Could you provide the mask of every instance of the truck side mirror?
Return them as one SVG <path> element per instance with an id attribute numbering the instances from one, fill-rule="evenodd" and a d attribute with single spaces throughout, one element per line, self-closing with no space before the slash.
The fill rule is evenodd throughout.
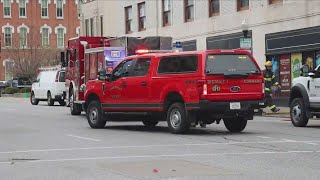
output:
<path id="1" fill-rule="evenodd" d="M 60 60 L 62 67 L 66 67 L 66 61 L 65 56 L 65 52 L 61 52 L 60 55 Z"/>
<path id="2" fill-rule="evenodd" d="M 310 72 L 309 71 L 308 76 L 313 78 L 317 75 L 313 72 Z"/>
<path id="3" fill-rule="evenodd" d="M 106 80 L 107 78 L 107 70 L 103 68 L 98 72 L 98 79 L 101 80 Z"/>

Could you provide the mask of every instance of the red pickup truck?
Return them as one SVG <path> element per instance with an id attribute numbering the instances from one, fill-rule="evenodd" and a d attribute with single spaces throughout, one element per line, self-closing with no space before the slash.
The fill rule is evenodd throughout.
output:
<path id="1" fill-rule="evenodd" d="M 146 49 L 143 54 L 127 57 L 115 68 L 111 74 L 107 74 L 104 69 L 99 72 L 98 80 L 89 81 L 86 86 L 84 107 L 89 125 L 93 128 L 103 128 L 108 120 L 108 114 L 117 113 L 127 114 L 133 112 L 145 113 L 141 120 L 145 126 L 156 126 L 159 121 L 166 120 L 172 133 L 184 133 L 192 126 L 200 125 L 202 126 L 223 120 L 227 129 L 232 132 L 241 132 L 246 126 L 248 120 L 252 120 L 254 115 L 254 110 L 264 105 L 264 82 L 262 73 L 255 60 L 249 52 L 242 50 L 215 50 L 188 52 L 160 53 L 148 52 Z"/>

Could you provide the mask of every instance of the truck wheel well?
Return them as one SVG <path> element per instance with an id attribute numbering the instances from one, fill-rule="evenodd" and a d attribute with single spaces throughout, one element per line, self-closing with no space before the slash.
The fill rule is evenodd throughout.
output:
<path id="1" fill-rule="evenodd" d="M 289 106 L 295 98 L 303 98 L 302 93 L 298 90 L 293 90 L 291 93 L 289 101 Z"/>
<path id="2" fill-rule="evenodd" d="M 170 105 L 176 102 L 179 102 L 184 103 L 184 101 L 181 95 L 177 92 L 171 92 L 166 96 L 164 104 L 164 110 L 167 111 L 169 109 Z"/>
<path id="3" fill-rule="evenodd" d="M 97 95 L 93 93 L 89 95 L 85 102 L 84 107 L 84 108 L 85 113 L 90 102 L 94 100 L 98 100 L 100 102 L 98 95 Z"/>

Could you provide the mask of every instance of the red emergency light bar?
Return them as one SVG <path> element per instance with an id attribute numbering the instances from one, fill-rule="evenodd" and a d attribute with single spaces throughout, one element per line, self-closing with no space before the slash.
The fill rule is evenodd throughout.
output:
<path id="1" fill-rule="evenodd" d="M 135 51 L 137 53 L 135 54 L 140 54 L 155 53 L 170 53 L 175 51 L 169 50 L 152 50 L 144 49 L 140 49 Z"/>

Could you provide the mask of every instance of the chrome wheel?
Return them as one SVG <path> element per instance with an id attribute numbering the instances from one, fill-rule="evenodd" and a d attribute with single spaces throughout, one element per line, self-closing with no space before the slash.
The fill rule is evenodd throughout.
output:
<path id="1" fill-rule="evenodd" d="M 98 119 L 98 109 L 94 107 L 92 109 L 91 107 L 89 114 L 89 118 L 92 124 L 96 124 Z"/>
<path id="2" fill-rule="evenodd" d="M 32 103 L 35 103 L 36 101 L 34 93 L 32 93 L 31 98 Z"/>
<path id="3" fill-rule="evenodd" d="M 174 111 L 173 109 L 170 115 L 170 122 L 172 126 L 172 127 L 177 128 L 180 126 L 182 119 L 181 114 L 178 109 L 174 109 Z"/>
<path id="4" fill-rule="evenodd" d="M 299 104 L 297 104 L 293 107 L 292 112 L 292 117 L 295 122 L 299 122 L 301 119 L 302 113 L 301 108 Z"/>
<path id="5" fill-rule="evenodd" d="M 74 107 L 73 108 L 74 100 L 73 92 L 69 99 L 69 103 L 71 110 L 72 112 Z"/>
<path id="6" fill-rule="evenodd" d="M 48 99 L 47 100 L 49 105 L 51 102 L 51 94 L 48 94 Z"/>

